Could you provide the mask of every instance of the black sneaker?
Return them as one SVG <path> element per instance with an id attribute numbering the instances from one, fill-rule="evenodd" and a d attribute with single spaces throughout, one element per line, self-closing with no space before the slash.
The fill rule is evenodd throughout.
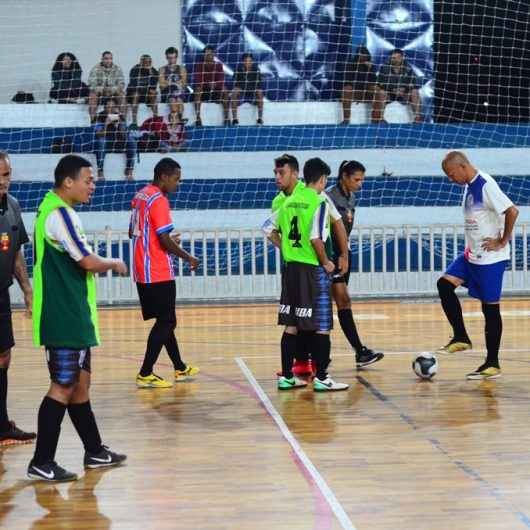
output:
<path id="1" fill-rule="evenodd" d="M 44 464 L 34 464 L 32 459 L 28 467 L 27 476 L 31 479 L 42 480 L 50 482 L 61 482 L 74 481 L 78 479 L 78 476 L 74 473 L 72 473 L 59 466 L 56 462 L 52 462 Z"/>
<path id="2" fill-rule="evenodd" d="M 16 426 L 14 422 L 10 421 L 9 423 L 9 427 L 7 430 L 0 432 L 0 446 L 5 446 L 21 444 L 29 443 L 36 438 L 36 433 L 30 432 L 25 432 L 20 429 Z"/>
<path id="3" fill-rule="evenodd" d="M 84 462 L 85 468 L 93 469 L 120 465 L 122 463 L 126 460 L 127 456 L 122 454 L 118 454 L 110 451 L 108 447 L 103 445 L 99 453 L 95 454 L 85 453 Z"/>
<path id="4" fill-rule="evenodd" d="M 200 117 L 197 117 L 197 118 L 195 122 L 195 127 L 202 127 L 202 121 Z"/>
<path id="5" fill-rule="evenodd" d="M 384 358 L 384 354 L 379 352 L 374 352 L 374 351 L 363 346 L 360 352 L 356 353 L 356 365 L 357 369 L 359 369 L 379 361 Z"/>
<path id="6" fill-rule="evenodd" d="M 232 121 L 232 125 L 235 126 L 239 125 L 239 123 L 238 119 L 233 119 Z"/>
<path id="7" fill-rule="evenodd" d="M 263 125 L 264 123 L 262 118 L 258 118 L 256 122 L 258 126 L 259 125 Z"/>

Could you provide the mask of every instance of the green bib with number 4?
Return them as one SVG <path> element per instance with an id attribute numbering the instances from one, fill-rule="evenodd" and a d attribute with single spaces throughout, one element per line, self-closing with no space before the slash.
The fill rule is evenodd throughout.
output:
<path id="1" fill-rule="evenodd" d="M 287 262 L 293 262 L 304 263 L 312 265 L 319 265 L 319 261 L 316 253 L 311 243 L 311 234 L 315 212 L 319 209 L 320 205 L 326 200 L 313 189 L 306 187 L 286 199 L 279 212 L 279 217 L 278 222 L 281 233 L 281 248 L 282 258 Z M 329 223 L 329 218 L 321 220 L 324 223 Z"/>

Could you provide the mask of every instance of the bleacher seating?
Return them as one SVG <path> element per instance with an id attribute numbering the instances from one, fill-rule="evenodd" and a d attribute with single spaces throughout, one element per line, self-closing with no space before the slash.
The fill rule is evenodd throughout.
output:
<path id="1" fill-rule="evenodd" d="M 90 123 L 86 106 L 73 104 L 64 105 L 49 103 L 51 104 L 10 104 L 0 105 L 0 128 L 88 127 Z M 265 102 L 264 111 L 264 121 L 267 126 L 326 125 L 338 124 L 342 120 L 340 103 L 329 102 Z M 388 123 L 410 123 L 412 119 L 409 108 L 397 102 L 386 105 L 385 118 Z M 201 115 L 204 126 L 219 126 L 223 125 L 222 108 L 217 104 L 206 103 L 201 106 Z M 369 105 L 362 103 L 353 103 L 352 108 L 351 124 L 369 124 Z M 241 126 L 251 126 L 256 124 L 257 111 L 255 106 L 246 103 L 241 106 L 238 115 Z M 195 117 L 192 103 L 185 103 L 184 118 L 188 119 L 190 125 L 194 123 Z M 141 104 L 138 117 L 139 123 L 150 116 L 150 111 Z M 160 104 L 161 113 L 167 112 L 166 105 Z"/>

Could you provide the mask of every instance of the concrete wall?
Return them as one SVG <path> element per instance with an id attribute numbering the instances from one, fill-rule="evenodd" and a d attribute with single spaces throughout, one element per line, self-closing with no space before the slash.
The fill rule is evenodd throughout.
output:
<path id="1" fill-rule="evenodd" d="M 76 55 L 83 69 L 83 80 L 87 77 L 90 69 L 98 62 L 103 50 L 113 51 L 115 63 L 122 67 L 126 75 L 142 53 L 151 54 L 156 68 L 165 62 L 164 51 L 168 46 L 176 46 L 180 48 L 181 34 L 180 0 L 157 0 L 153 2 L 141 0 L 4 0 L 1 2 L 0 29 L 0 103 L 7 103 L 18 90 L 32 92 L 38 101 L 46 101 L 51 84 L 50 77 L 51 68 L 58 54 L 64 51 L 70 51 Z"/>

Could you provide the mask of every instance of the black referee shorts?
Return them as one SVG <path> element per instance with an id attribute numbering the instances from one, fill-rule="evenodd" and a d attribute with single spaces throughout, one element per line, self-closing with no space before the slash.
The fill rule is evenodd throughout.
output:
<path id="1" fill-rule="evenodd" d="M 142 311 L 143 320 L 148 320 L 161 317 L 170 317 L 175 318 L 176 285 L 174 280 L 167 281 L 148 284 L 137 282 L 137 288 Z"/>
<path id="2" fill-rule="evenodd" d="M 344 283 L 348 286 L 350 275 L 350 257 L 348 254 L 348 259 L 347 268 L 346 272 L 343 274 L 334 273 L 332 276 L 332 283 L 335 284 Z M 333 258 L 333 260 L 336 270 L 338 269 L 338 256 Z"/>
<path id="3" fill-rule="evenodd" d="M 12 348 L 15 344 L 13 332 L 11 308 L 9 291 L 8 288 L 0 291 L 0 354 Z"/>
<path id="4" fill-rule="evenodd" d="M 333 327 L 331 298 L 330 291 L 330 277 L 322 267 L 295 262 L 291 262 L 286 264 L 282 272 L 282 290 L 278 314 L 278 324 L 285 326 L 296 326 L 299 330 L 310 331 L 329 331 Z"/>

